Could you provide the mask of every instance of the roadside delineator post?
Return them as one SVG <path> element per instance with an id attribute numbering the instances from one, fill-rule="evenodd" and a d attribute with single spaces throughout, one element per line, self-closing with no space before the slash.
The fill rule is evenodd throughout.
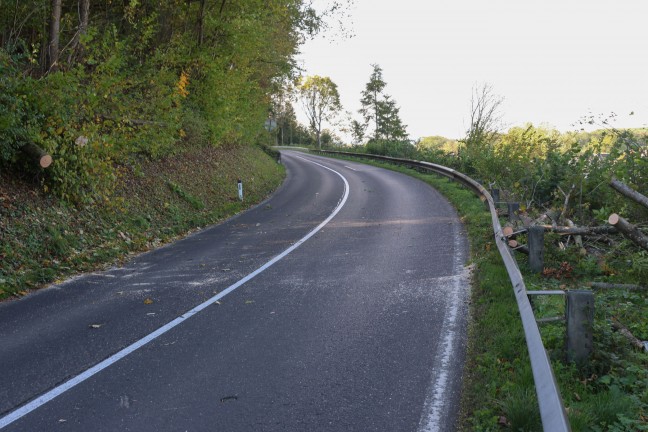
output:
<path id="1" fill-rule="evenodd" d="M 238 196 L 240 201 L 243 201 L 243 185 L 241 180 L 239 179 L 237 182 L 238 192 Z"/>

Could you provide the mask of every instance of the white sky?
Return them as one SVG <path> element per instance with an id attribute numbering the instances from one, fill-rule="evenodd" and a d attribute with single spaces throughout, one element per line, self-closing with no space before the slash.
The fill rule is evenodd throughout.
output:
<path id="1" fill-rule="evenodd" d="M 472 87 L 485 83 L 491 84 L 495 93 L 505 98 L 502 110 L 507 127 L 528 123 L 552 125 L 562 131 L 578 129 L 574 124 L 587 114 L 618 114 L 616 127 L 639 127 L 648 125 L 648 0 L 545 0 L 539 1 L 513 0 L 356 0 L 351 12 L 355 37 L 333 43 L 320 37 L 303 45 L 301 58 L 307 75 L 329 76 L 339 87 L 344 109 L 350 111 L 359 119 L 360 94 L 369 78 L 372 62 L 381 65 L 387 86 L 385 92 L 393 97 L 401 109 L 401 116 L 412 138 L 434 135 L 462 138 L 467 128 Z"/>

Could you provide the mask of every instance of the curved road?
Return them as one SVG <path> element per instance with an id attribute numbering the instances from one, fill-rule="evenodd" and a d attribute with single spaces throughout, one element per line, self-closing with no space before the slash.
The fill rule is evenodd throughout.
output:
<path id="1" fill-rule="evenodd" d="M 127 266 L 83 276 L 39 292 L 22 300 L 0 304 L 0 428 L 7 431 L 424 431 L 452 431 L 456 420 L 462 371 L 469 284 L 466 270 L 467 242 L 455 211 L 434 189 L 411 177 L 366 165 L 283 151 L 288 177 L 281 189 L 267 202 L 226 222 L 132 260 Z"/>

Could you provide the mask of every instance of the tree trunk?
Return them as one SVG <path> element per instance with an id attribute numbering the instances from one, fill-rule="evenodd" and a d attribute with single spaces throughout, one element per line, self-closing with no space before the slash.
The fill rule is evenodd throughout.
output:
<path id="1" fill-rule="evenodd" d="M 617 214 L 614 213 L 608 217 L 608 222 L 614 226 L 625 236 L 643 249 L 648 250 L 648 236 L 644 235 L 639 229 Z"/>
<path id="2" fill-rule="evenodd" d="M 614 179 L 610 182 L 610 186 L 618 192 L 627 197 L 642 205 L 648 209 L 648 198 L 640 193 L 634 190 L 622 182 Z"/>
<path id="3" fill-rule="evenodd" d="M 619 232 L 615 227 L 611 226 L 583 227 L 576 227 L 578 226 L 570 227 L 564 226 L 540 225 L 542 227 L 547 231 L 555 232 L 555 233 L 567 235 L 577 235 L 586 236 L 590 235 L 611 234 L 615 234 Z"/>
<path id="4" fill-rule="evenodd" d="M 198 46 L 202 46 L 202 45 L 204 41 L 204 26 L 205 10 L 206 0 L 201 0 L 200 2 L 198 22 Z M 222 5 L 223 7 L 224 5 L 224 1 Z"/>
<path id="5" fill-rule="evenodd" d="M 45 152 L 42 148 L 33 143 L 29 143 L 22 146 L 21 149 L 25 154 L 42 168 L 46 168 L 50 166 L 53 160 L 51 156 Z"/>
<path id="6" fill-rule="evenodd" d="M 68 64 L 72 64 L 79 56 L 78 53 L 78 49 L 80 41 L 81 36 L 86 34 L 88 29 L 89 21 L 90 0 L 79 0 L 79 25 L 77 30 L 73 38 L 70 48 L 70 53 L 68 57 Z"/>
<path id="7" fill-rule="evenodd" d="M 50 21 L 49 38 L 48 49 L 47 71 L 53 71 L 58 68 L 59 54 L 59 42 L 60 38 L 59 34 L 60 30 L 61 8 L 62 0 L 51 0 L 51 10 Z"/>

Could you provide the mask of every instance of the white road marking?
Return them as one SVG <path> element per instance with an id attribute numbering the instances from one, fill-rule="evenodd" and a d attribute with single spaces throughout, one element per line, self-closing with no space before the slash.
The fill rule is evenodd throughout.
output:
<path id="1" fill-rule="evenodd" d="M 344 167 L 345 167 L 354 171 L 358 171 L 357 170 L 349 166 L 344 165 Z"/>
<path id="2" fill-rule="evenodd" d="M 108 367 L 167 332 L 211 305 L 217 302 L 222 298 L 261 273 L 282 259 L 300 246 L 318 232 L 330 221 L 336 216 L 345 204 L 349 195 L 349 184 L 345 177 L 335 170 L 308 159 L 297 156 L 296 157 L 326 169 L 338 175 L 344 181 L 344 193 L 336 207 L 328 217 L 306 235 L 280 254 L 276 256 L 265 264 L 219 293 L 141 339 L 137 341 L 108 358 L 59 386 L 47 392 L 5 416 L 0 419 L 0 430 L 33 411 Z"/>
<path id="3" fill-rule="evenodd" d="M 450 278 L 448 297 L 449 309 L 440 333 L 444 334 L 441 344 L 441 351 L 434 359 L 432 375 L 432 382 L 425 402 L 422 416 L 419 423 L 418 432 L 441 432 L 443 424 L 443 420 L 448 418 L 451 408 L 449 404 L 450 379 L 452 375 L 452 371 L 456 366 L 455 358 L 458 354 L 460 338 L 459 327 L 461 319 L 459 308 L 467 297 L 470 275 L 470 269 L 463 266 L 464 258 L 462 243 L 462 236 L 459 232 L 457 224 L 453 224 L 454 244 L 454 261 L 455 275 Z"/>

